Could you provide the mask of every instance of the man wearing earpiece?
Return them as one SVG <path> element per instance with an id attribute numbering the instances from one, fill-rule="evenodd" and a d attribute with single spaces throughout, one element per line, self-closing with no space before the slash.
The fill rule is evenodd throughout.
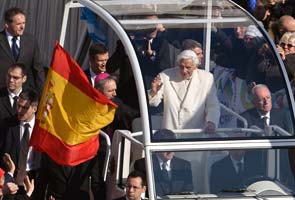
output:
<path id="1" fill-rule="evenodd" d="M 16 166 L 17 171 L 21 169 L 25 168 L 30 178 L 35 178 L 36 172 L 39 167 L 40 159 L 40 154 L 32 151 L 32 147 L 29 147 L 29 142 L 35 122 L 35 114 L 37 110 L 38 104 L 38 95 L 35 91 L 31 90 L 25 90 L 20 93 L 19 98 L 17 104 L 17 117 L 15 121 L 8 129 L 5 140 L 4 149 L 4 153 L 9 153 L 12 159 Z"/>

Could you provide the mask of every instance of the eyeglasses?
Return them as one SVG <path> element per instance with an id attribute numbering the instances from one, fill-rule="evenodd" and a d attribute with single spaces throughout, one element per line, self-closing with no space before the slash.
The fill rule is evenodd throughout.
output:
<path id="1" fill-rule="evenodd" d="M 8 79 L 19 80 L 22 78 L 24 77 L 22 76 L 20 77 L 16 76 L 12 76 L 9 74 L 7 74 L 7 77 Z"/>
<path id="2" fill-rule="evenodd" d="M 295 47 L 295 46 L 291 44 L 287 44 L 288 48 Z"/>
<path id="3" fill-rule="evenodd" d="M 125 188 L 129 190 L 132 189 L 137 190 L 142 188 L 143 187 L 129 185 L 126 185 Z"/>
<path id="4" fill-rule="evenodd" d="M 288 45 L 289 44 L 287 44 L 283 42 L 282 41 L 279 45 L 282 47 L 284 47 Z"/>

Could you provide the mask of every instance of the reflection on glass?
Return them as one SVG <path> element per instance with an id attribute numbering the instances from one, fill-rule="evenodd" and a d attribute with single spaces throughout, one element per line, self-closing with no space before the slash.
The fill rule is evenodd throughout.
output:
<path id="1" fill-rule="evenodd" d="M 169 151 L 161 152 L 153 152 L 152 157 L 153 166 L 152 169 L 154 174 L 155 188 L 157 196 L 196 194 L 213 194 L 217 196 L 242 196 L 245 191 L 248 195 L 255 196 L 270 196 L 283 195 L 287 194 L 291 195 L 295 194 L 294 185 L 294 178 L 290 164 L 289 157 L 289 150 L 284 149 L 270 150 L 256 149 L 258 150 L 241 150 L 219 151 L 178 152 L 173 152 Z M 164 164 L 167 160 L 169 164 L 165 166 L 169 177 L 165 179 Z M 262 188 L 260 184 L 264 184 Z"/>

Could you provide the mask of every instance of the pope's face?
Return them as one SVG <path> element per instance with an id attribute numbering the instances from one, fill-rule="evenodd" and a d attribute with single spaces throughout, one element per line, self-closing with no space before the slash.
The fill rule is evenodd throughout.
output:
<path id="1" fill-rule="evenodd" d="M 197 67 L 193 62 L 193 60 L 191 59 L 181 59 L 179 62 L 180 73 L 183 79 L 189 79 L 192 75 L 194 71 Z"/>

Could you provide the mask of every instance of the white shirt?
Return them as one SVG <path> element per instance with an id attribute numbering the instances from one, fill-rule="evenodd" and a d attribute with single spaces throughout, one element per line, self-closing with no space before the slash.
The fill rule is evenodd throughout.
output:
<path id="1" fill-rule="evenodd" d="M 8 94 L 11 105 L 13 108 L 14 98 L 15 96 L 19 96 L 19 95 L 22 91 L 22 89 L 21 89 L 18 94 L 15 94 L 11 92 L 8 90 Z"/>
<path id="2" fill-rule="evenodd" d="M 6 30 L 6 34 L 7 38 L 10 48 L 12 48 L 12 40 L 13 36 Z M 20 49 L 20 36 L 18 36 L 16 42 L 17 45 Z"/>
<path id="3" fill-rule="evenodd" d="M 171 160 L 167 160 L 166 162 L 167 163 L 166 168 L 166 169 L 168 172 L 169 177 L 171 180 Z M 157 155 L 158 160 L 160 165 L 160 169 L 163 170 L 162 168 L 164 161 Z"/>
<path id="4" fill-rule="evenodd" d="M 96 74 L 93 72 L 91 66 L 89 69 L 90 71 L 91 83 L 93 87 L 95 84 L 95 79 L 97 74 Z"/>
<path id="5" fill-rule="evenodd" d="M 31 138 L 32 132 L 35 122 L 35 115 L 32 120 L 28 122 L 21 122 L 20 125 L 20 143 L 24 133 L 24 124 L 29 123 L 30 127 L 29 128 L 29 134 L 30 132 L 29 138 Z M 33 163 L 34 161 L 32 149 L 32 147 L 29 147 L 27 162 L 26 167 L 26 171 L 29 171 L 33 169 L 34 165 Z"/>
<path id="6" fill-rule="evenodd" d="M 241 163 L 243 167 L 244 170 L 244 158 L 243 158 L 239 161 L 236 160 L 231 157 L 230 157 L 234 166 L 235 169 L 238 174 L 239 169 L 238 168 L 238 163 Z"/>
<path id="7" fill-rule="evenodd" d="M 266 125 L 270 125 L 270 113 L 269 111 L 266 115 L 262 115 L 259 113 L 260 114 L 260 118 L 263 119 L 265 117 L 267 117 L 266 123 L 268 124 Z"/>

